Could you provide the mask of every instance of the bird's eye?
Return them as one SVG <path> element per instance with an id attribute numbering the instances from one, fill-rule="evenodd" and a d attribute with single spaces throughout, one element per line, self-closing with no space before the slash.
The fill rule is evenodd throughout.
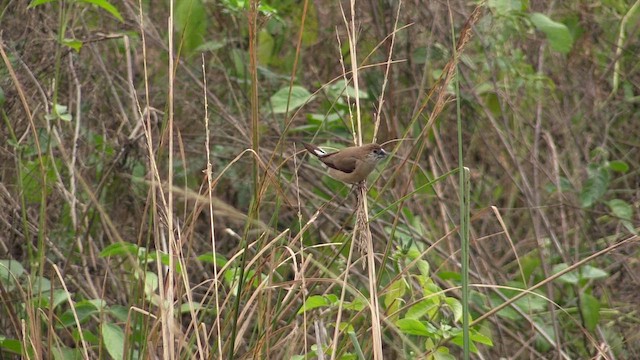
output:
<path id="1" fill-rule="evenodd" d="M 380 151 L 377 149 L 376 148 L 373 152 L 376 154 L 379 154 Z"/>

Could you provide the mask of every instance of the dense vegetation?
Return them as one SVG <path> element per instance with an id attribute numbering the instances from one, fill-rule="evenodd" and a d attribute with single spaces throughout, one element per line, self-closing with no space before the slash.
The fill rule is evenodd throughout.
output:
<path id="1" fill-rule="evenodd" d="M 464 328 L 468 330 L 472 358 L 640 359 L 638 230 L 640 226 L 640 1 L 534 1 L 520 0 L 456 1 L 206 1 L 8 0 L 0 4 L 0 251 L 0 349 L 1 358 L 368 359 L 462 359 Z M 303 152 L 301 140 L 332 149 L 375 140 L 393 154 L 361 187 L 352 188 L 325 175 L 320 163 Z M 469 306 L 469 327 L 463 326 L 463 304 Z M 462 299 L 461 286 L 469 275 L 469 294 Z M 469 247 L 460 244 L 468 229 Z M 462 255 L 469 249 L 468 267 Z"/>

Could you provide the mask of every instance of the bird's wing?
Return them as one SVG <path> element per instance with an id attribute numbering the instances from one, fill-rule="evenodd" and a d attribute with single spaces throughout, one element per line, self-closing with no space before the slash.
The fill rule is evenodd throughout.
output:
<path id="1" fill-rule="evenodd" d="M 347 173 L 351 173 L 355 170 L 358 160 L 354 157 L 344 157 L 336 159 L 334 158 L 333 153 L 320 158 L 321 161 L 328 166 L 337 170 Z"/>

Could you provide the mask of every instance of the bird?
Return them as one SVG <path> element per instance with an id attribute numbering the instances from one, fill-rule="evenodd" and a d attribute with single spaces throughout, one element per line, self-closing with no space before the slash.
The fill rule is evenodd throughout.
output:
<path id="1" fill-rule="evenodd" d="M 333 178 L 348 184 L 358 184 L 365 180 L 371 172 L 375 169 L 376 165 L 386 158 L 389 154 L 379 145 L 374 143 L 358 146 L 348 147 L 332 153 L 328 153 L 314 145 L 306 143 L 302 143 L 308 152 L 315 156 L 328 167 L 328 174 Z"/>

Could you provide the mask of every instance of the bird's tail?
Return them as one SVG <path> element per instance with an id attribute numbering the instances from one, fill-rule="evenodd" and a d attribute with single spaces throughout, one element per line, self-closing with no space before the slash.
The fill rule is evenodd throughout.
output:
<path id="1" fill-rule="evenodd" d="M 328 154 L 323 150 L 316 146 L 308 143 L 304 143 L 303 141 L 303 146 L 305 147 L 308 152 L 314 155 L 319 158 L 324 156 Z"/>

